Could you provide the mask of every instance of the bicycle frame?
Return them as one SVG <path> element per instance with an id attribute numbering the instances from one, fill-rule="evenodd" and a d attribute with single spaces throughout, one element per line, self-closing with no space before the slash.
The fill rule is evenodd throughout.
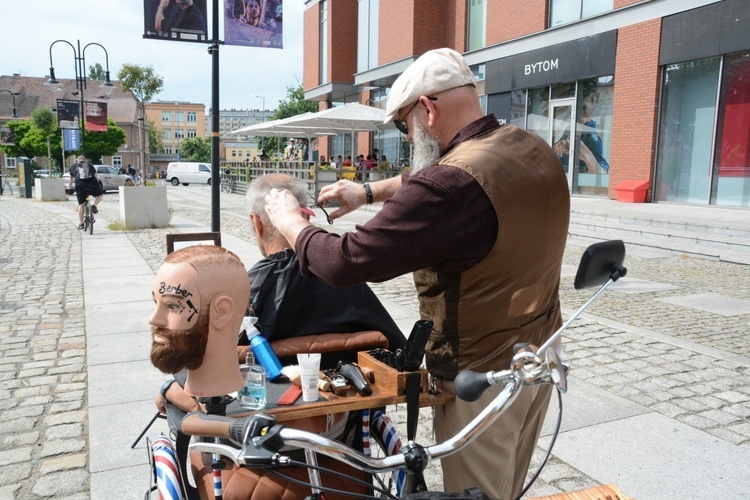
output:
<path id="1" fill-rule="evenodd" d="M 601 285 L 594 295 L 565 322 L 536 352 L 526 346 L 514 355 L 509 370 L 483 373 L 463 372 L 457 377 L 454 385 L 457 397 L 468 400 L 476 399 L 490 385 L 503 384 L 501 391 L 475 418 L 453 437 L 443 442 L 426 447 L 410 441 L 399 454 L 377 459 L 369 457 L 341 443 L 319 435 L 278 425 L 274 417 L 261 413 L 240 419 L 210 416 L 197 412 L 188 414 L 179 424 L 181 431 L 188 435 L 228 439 L 240 447 L 204 442 L 189 444 L 189 450 L 216 454 L 228 457 L 238 466 L 251 468 L 288 465 L 288 459 L 277 452 L 284 446 L 292 446 L 328 456 L 357 469 L 370 473 L 382 473 L 404 468 L 407 472 L 407 482 L 403 494 L 418 493 L 414 489 L 429 462 L 458 452 L 479 436 L 511 407 L 523 387 L 546 383 L 554 384 L 562 393 L 567 390 L 566 374 L 568 368 L 559 359 L 557 349 L 549 349 L 568 326 L 605 290 L 628 271 L 622 266 L 626 250 L 621 240 L 592 244 L 583 255 L 574 283 L 576 289 Z M 313 492 L 322 485 L 312 484 Z"/>

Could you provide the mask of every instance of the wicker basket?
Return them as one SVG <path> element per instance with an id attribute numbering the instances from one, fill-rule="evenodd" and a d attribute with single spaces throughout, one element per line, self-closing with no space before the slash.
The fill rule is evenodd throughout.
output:
<path id="1" fill-rule="evenodd" d="M 609 484 L 585 489 L 574 492 L 557 494 L 541 497 L 537 497 L 529 500 L 630 500 L 617 486 Z"/>

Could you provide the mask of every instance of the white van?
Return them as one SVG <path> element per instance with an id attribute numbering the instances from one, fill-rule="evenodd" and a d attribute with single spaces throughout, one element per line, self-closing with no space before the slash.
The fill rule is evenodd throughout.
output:
<path id="1" fill-rule="evenodd" d="M 190 183 L 211 184 L 211 169 L 209 164 L 197 162 L 169 162 L 167 169 L 167 173 L 166 180 L 176 186 L 181 184 L 188 186 Z"/>

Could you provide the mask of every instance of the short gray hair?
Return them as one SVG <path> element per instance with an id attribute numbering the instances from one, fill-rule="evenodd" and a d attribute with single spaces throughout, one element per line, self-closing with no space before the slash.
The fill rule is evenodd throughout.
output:
<path id="1" fill-rule="evenodd" d="M 269 194 L 272 189 L 284 190 L 285 189 L 289 190 L 296 198 L 301 207 L 307 207 L 307 184 L 303 181 L 286 174 L 278 173 L 273 173 L 261 176 L 253 180 L 248 186 L 246 194 L 245 205 L 248 214 L 256 214 L 266 223 L 270 222 L 265 211 L 265 197 Z"/>

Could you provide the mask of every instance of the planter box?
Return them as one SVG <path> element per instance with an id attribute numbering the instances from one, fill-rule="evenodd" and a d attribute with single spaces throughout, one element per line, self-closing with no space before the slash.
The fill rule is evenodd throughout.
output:
<path id="1" fill-rule="evenodd" d="M 121 186 L 119 190 L 120 208 L 120 217 L 124 222 L 126 229 L 162 228 L 168 226 L 169 220 L 166 186 L 135 186 L 131 187 Z"/>
<path id="2" fill-rule="evenodd" d="M 316 174 L 316 179 L 322 182 L 337 182 L 337 171 L 333 170 L 317 170 L 315 176 Z"/>
<path id="3" fill-rule="evenodd" d="M 379 171 L 371 171 L 369 172 L 368 173 L 368 180 L 371 181 L 376 181 L 381 180 L 383 174 Z"/>
<path id="4" fill-rule="evenodd" d="M 59 178 L 37 178 L 34 180 L 35 184 L 35 199 L 42 201 L 66 201 L 65 187 L 66 185 L 64 180 Z"/>
<path id="5" fill-rule="evenodd" d="M 646 196 L 649 185 L 648 181 L 627 180 L 615 187 L 617 202 L 636 203 L 644 203 L 646 200 Z"/>

